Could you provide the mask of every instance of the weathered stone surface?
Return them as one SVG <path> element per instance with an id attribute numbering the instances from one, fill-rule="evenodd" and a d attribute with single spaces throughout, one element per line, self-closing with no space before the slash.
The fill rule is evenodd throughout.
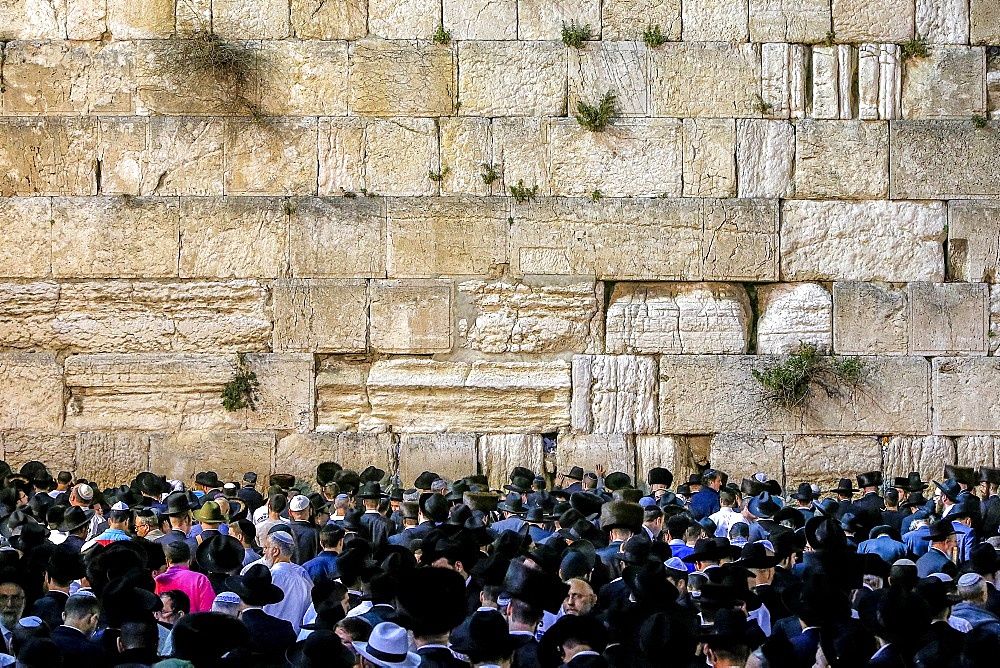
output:
<path id="1" fill-rule="evenodd" d="M 671 117 L 750 117 L 758 115 L 753 107 L 761 90 L 761 68 L 759 47 L 749 44 L 696 43 L 671 43 L 649 51 L 650 109 L 652 115 Z"/>
<path id="2" fill-rule="evenodd" d="M 579 434 L 567 432 L 562 432 L 558 435 L 556 453 L 557 469 L 559 473 L 568 473 L 573 466 L 579 466 L 588 471 L 593 471 L 596 465 L 602 464 L 608 473 L 617 471 L 626 473 L 634 479 L 636 474 L 634 437 L 620 434 Z"/>
<path id="3" fill-rule="evenodd" d="M 42 461 L 55 476 L 58 471 L 67 471 L 74 472 L 78 470 L 76 440 L 73 435 L 59 434 L 54 435 L 17 431 L 0 433 L 0 441 L 3 445 L 4 459 L 14 470 L 18 470 L 23 464 L 33 460 Z"/>
<path id="4" fill-rule="evenodd" d="M 326 2 L 326 0 L 290 0 L 292 33 L 302 40 L 355 40 L 363 38 L 367 33 L 368 6 L 366 0 L 345 0 L 341 2 Z"/>
<path id="5" fill-rule="evenodd" d="M 69 352 L 171 352 L 211 350 L 226 352 L 265 350 L 269 347 L 271 324 L 270 310 L 267 306 L 267 290 L 259 283 L 250 281 L 165 283 L 124 281 L 0 283 L 0 347 L 8 349 L 36 349 Z"/>
<path id="6" fill-rule="evenodd" d="M 75 475 L 95 482 L 101 487 L 116 486 L 130 483 L 140 471 L 150 470 L 150 451 L 153 443 L 162 444 L 163 436 L 144 433 L 116 431 L 118 432 L 82 432 L 76 435 L 75 451 L 76 457 Z M 189 483 L 194 477 L 194 472 L 189 476 L 178 478 Z M 166 470 L 156 469 L 159 474 L 167 474 Z"/>
<path id="7" fill-rule="evenodd" d="M 180 203 L 180 276 L 187 277 L 273 278 L 284 275 L 287 261 L 288 217 L 284 210 L 284 201 L 277 198 L 228 197 L 224 198 L 181 198 Z"/>
<path id="8" fill-rule="evenodd" d="M 97 40 L 106 32 L 108 11 L 106 0 L 67 0 L 59 3 L 64 12 L 66 35 L 70 40 Z"/>
<path id="9" fill-rule="evenodd" d="M 290 35 L 289 4 L 284 0 L 263 0 L 255 1 L 251 8 L 240 0 L 211 0 L 212 32 L 223 38 L 241 40 L 282 40 Z"/>
<path id="10" fill-rule="evenodd" d="M 902 91 L 902 106 L 903 118 L 910 119 L 933 118 L 955 118 L 966 119 L 973 115 L 983 115 L 986 109 L 985 47 L 945 46 L 935 46 L 928 57 L 912 59 L 907 62 Z"/>
<path id="11" fill-rule="evenodd" d="M 479 469 L 487 478 L 492 489 L 499 489 L 509 482 L 510 471 L 517 466 L 526 467 L 533 471 L 541 472 L 543 465 L 543 440 L 540 434 L 501 434 L 502 435 L 481 435 L 478 440 L 478 453 Z"/>
<path id="12" fill-rule="evenodd" d="M 548 139 L 551 126 L 550 122 L 537 118 L 514 118 L 493 118 L 491 125 L 492 143 L 492 163 L 500 172 L 500 181 L 494 184 L 493 194 L 509 194 L 509 187 L 522 182 L 525 187 L 539 186 L 538 196 L 547 196 L 551 194 L 549 171 Z"/>
<path id="13" fill-rule="evenodd" d="M 883 199 L 887 197 L 889 186 L 889 130 L 887 122 L 867 121 L 823 121 L 801 120 L 796 127 L 795 178 L 795 196 L 803 198 Z"/>
<path id="14" fill-rule="evenodd" d="M 969 44 L 970 22 L 969 3 L 955 0 L 916 0 L 915 7 L 915 33 L 924 37 L 932 44 Z M 977 5 L 974 0 L 972 6 Z"/>
<path id="15" fill-rule="evenodd" d="M 858 118 L 863 119 L 885 119 L 889 120 L 899 118 L 901 105 L 902 71 L 901 47 L 896 44 L 874 44 L 868 43 L 859 45 L 858 54 Z"/>
<path id="16" fill-rule="evenodd" d="M 970 43 L 975 44 L 997 44 L 1000 40 L 1000 4 L 993 0 L 970 0 Z"/>
<path id="17" fill-rule="evenodd" d="M 179 34 L 195 34 L 204 32 L 209 30 L 211 26 L 211 0 L 182 0 L 175 3 L 175 25 Z"/>
<path id="18" fill-rule="evenodd" d="M 940 476 L 946 464 L 965 463 L 961 460 L 956 460 L 956 440 L 941 436 L 897 436 L 889 439 L 884 452 L 884 474 L 887 479 L 894 477 L 906 477 L 911 470 L 920 472 L 922 480 L 932 480 Z"/>
<path id="19" fill-rule="evenodd" d="M 433 471 L 448 480 L 454 480 L 464 477 L 477 470 L 476 434 L 404 433 L 399 436 L 399 477 L 407 485 L 425 470 Z"/>
<path id="20" fill-rule="evenodd" d="M 515 40 L 517 36 L 517 0 L 444 0 L 442 4 L 443 12 L 443 25 L 451 31 L 453 40 Z"/>
<path id="21" fill-rule="evenodd" d="M 440 164 L 448 168 L 447 173 L 443 173 L 440 185 L 441 194 L 473 194 L 481 196 L 502 193 L 502 184 L 498 181 L 488 184 L 484 181 L 485 165 L 492 164 L 492 155 L 491 120 L 484 118 L 466 118 L 455 117 L 439 119 Z"/>
<path id="22" fill-rule="evenodd" d="M 841 477 L 851 477 L 858 472 L 883 470 L 881 441 L 875 436 L 817 436 L 799 435 L 784 438 L 784 461 L 786 486 L 791 487 L 803 482 L 817 483 L 822 490 L 833 489 Z"/>
<path id="23" fill-rule="evenodd" d="M 459 315 L 457 333 L 462 346 L 472 351 L 487 353 L 577 353 L 600 352 L 602 347 L 603 284 L 589 280 L 569 279 L 564 281 L 554 280 L 493 281 L 471 280 L 458 283 L 458 303 Z"/>
<path id="24" fill-rule="evenodd" d="M 693 0 L 682 3 L 683 41 L 688 42 L 745 42 L 748 37 L 748 3 L 729 0 Z"/>
<path id="25" fill-rule="evenodd" d="M 447 352 L 452 349 L 452 337 L 451 280 L 425 280 L 409 279 L 405 280 L 380 280 L 372 282 L 371 289 L 370 320 L 371 324 L 370 337 L 372 350 L 383 353 L 423 354 Z"/>
<path id="26" fill-rule="evenodd" d="M 0 40 L 27 40 L 31 39 L 44 40 L 65 38 L 66 3 L 62 1 L 51 3 L 45 0 L 12 0 L 5 3 L 5 20 L 0 29 Z"/>
<path id="27" fill-rule="evenodd" d="M 430 116 L 451 115 L 454 106 L 456 57 L 452 49 L 434 44 L 415 45 L 401 42 L 359 41 L 352 44 L 350 50 L 350 87 L 349 108 L 353 113 L 365 115 Z"/>
<path id="28" fill-rule="evenodd" d="M 607 308 L 606 338 L 607 353 L 638 353 L 739 354 L 747 352 L 751 313 L 750 301 L 742 285 L 722 283 L 616 283 Z"/>
<path id="29" fill-rule="evenodd" d="M 954 283 L 938 284 L 917 282 L 908 284 L 908 298 L 910 310 L 910 354 L 921 355 L 963 354 L 986 355 L 988 350 L 989 312 L 989 287 L 982 283 Z"/>
<path id="30" fill-rule="evenodd" d="M 47 198 L 28 197 L 22 198 L 0 198 L 0 217 L 4 222 L 4 233 L 0 238 L 0 276 L 14 278 L 44 277 L 51 274 L 51 201 Z"/>
<path id="31" fill-rule="evenodd" d="M 967 200 L 949 201 L 948 258 L 948 273 L 953 279 L 975 282 L 992 282 L 997 278 L 1000 261 L 1000 203 L 988 201 Z"/>
<path id="32" fill-rule="evenodd" d="M 981 466 L 996 467 L 1000 457 L 1000 448 L 996 447 L 1000 444 L 1000 437 L 991 435 L 983 436 L 960 436 L 955 439 L 957 455 L 956 460 L 959 465 L 966 466 Z M 936 475 L 941 474 L 937 471 Z"/>
<path id="33" fill-rule="evenodd" d="M 597 0 L 518 0 L 518 30 L 517 39 L 522 40 L 557 40 L 561 38 L 561 29 L 563 21 L 568 24 L 574 22 L 581 26 L 590 26 L 593 38 L 598 40 L 601 29 L 601 2 Z"/>
<path id="34" fill-rule="evenodd" d="M 875 3 L 862 0 L 833 0 L 832 5 L 833 30 L 838 40 L 846 43 L 867 41 L 878 42 L 903 42 L 913 37 L 915 8 L 914 3 L 903 0 L 887 0 L 883 2 Z"/>
<path id="35" fill-rule="evenodd" d="M 268 64 L 262 84 L 262 106 L 264 113 L 277 116 L 331 116 L 346 115 L 348 100 L 348 46 L 346 42 L 309 40 L 305 41 L 282 40 L 267 42 L 262 50 L 262 56 Z M 343 0 L 334 4 L 345 5 Z"/>
<path id="36" fill-rule="evenodd" d="M 287 120 L 268 120 L 269 126 L 261 127 L 248 120 L 227 120 L 226 163 L 224 174 L 226 195 L 302 195 L 317 194 L 317 118 Z"/>
<path id="37" fill-rule="evenodd" d="M 996 355 L 998 350 L 1000 350 L 1000 286 L 994 285 L 990 285 L 990 316 L 988 334 L 989 355 Z"/>
<path id="38" fill-rule="evenodd" d="M 696 441 L 708 440 L 704 437 L 671 436 L 661 435 L 638 435 L 634 437 L 636 453 L 636 471 L 637 483 L 645 483 L 648 471 L 655 467 L 664 467 L 671 471 L 677 484 L 687 479 L 690 474 L 697 472 L 697 459 L 695 453 Z"/>
<path id="39" fill-rule="evenodd" d="M 401 2 L 394 0 L 368 0 L 368 28 L 371 35 L 389 39 L 428 39 L 440 24 L 441 5 L 433 0 L 408 0 Z"/>
<path id="40" fill-rule="evenodd" d="M 760 314 L 757 324 L 757 354 L 781 354 L 794 352 L 803 344 L 815 345 L 820 351 L 830 351 L 833 343 L 832 320 L 833 302 L 830 292 L 818 283 L 780 283 L 759 286 L 758 291 L 758 310 Z"/>
<path id="41" fill-rule="evenodd" d="M 315 483 L 316 468 L 321 462 L 333 461 L 348 469 L 360 472 L 371 464 L 388 472 L 396 469 L 396 446 L 390 434 L 362 434 L 354 432 L 333 434 L 292 434 L 278 440 L 274 461 L 274 472 L 294 474 L 297 480 Z"/>
<path id="42" fill-rule="evenodd" d="M 214 75 L 210 67 L 200 65 L 205 54 L 188 39 L 165 40 L 141 40 L 136 43 L 135 70 L 137 85 L 136 112 L 140 114 L 197 115 L 246 115 L 248 103 L 260 102 L 260 95 L 255 86 L 234 86 L 228 77 Z M 190 28 L 190 35 L 202 37 L 209 32 L 210 17 L 206 15 L 204 21 Z M 251 68 L 252 77 L 258 79 L 265 75 L 262 62 L 260 67 Z M 182 11 L 192 3 L 178 2 L 178 23 L 183 22 Z M 259 54 L 259 43 L 244 43 L 250 50 L 247 55 Z M 205 2 L 204 7 L 197 10 L 210 12 L 209 3 Z"/>
<path id="43" fill-rule="evenodd" d="M 646 116 L 648 107 L 647 48 L 639 42 L 599 42 L 582 49 L 569 49 L 568 107 L 570 115 L 577 114 L 578 102 L 596 104 L 595 98 L 609 91 L 615 93 L 615 116 Z"/>
<path id="44" fill-rule="evenodd" d="M 458 50 L 460 114 L 479 116 L 563 116 L 566 110 L 567 60 L 566 47 L 559 42 L 471 42 L 462 42 Z"/>
<path id="45" fill-rule="evenodd" d="M 783 202 L 781 250 L 782 279 L 791 281 L 810 280 L 859 280 L 901 282 L 912 281 L 942 281 L 944 276 L 943 240 L 946 211 L 942 202 L 912 202 L 876 201 L 863 203 L 830 201 L 817 202 L 791 200 Z"/>
<path id="46" fill-rule="evenodd" d="M 968 435 L 1000 433 L 1000 408 L 995 399 L 1000 381 L 1000 358 L 964 357 L 958 358 L 936 357 L 933 361 L 932 383 L 934 412 L 933 431 L 938 434 L 949 435 Z"/>
<path id="47" fill-rule="evenodd" d="M 657 432 L 656 361 L 654 357 L 598 355 L 579 355 L 573 357 L 573 393 L 571 409 L 571 426 L 576 431 L 585 433 L 628 434 L 649 434 Z"/>
<path id="48" fill-rule="evenodd" d="M 313 354 L 281 353 L 268 354 L 253 353 L 246 356 L 248 368 L 256 374 L 260 383 L 257 409 L 247 413 L 247 430 L 284 430 L 309 431 L 314 428 L 315 380 L 315 364 Z"/>
<path id="49" fill-rule="evenodd" d="M 677 41 L 681 39 L 681 2 L 677 0 L 606 0 L 601 3 L 602 11 L 602 39 L 610 41 L 641 41 L 646 30 L 650 25 L 659 26 L 662 34 L 669 41 Z"/>
<path id="50" fill-rule="evenodd" d="M 372 409 L 371 418 L 362 424 L 362 429 L 384 423 L 404 432 L 429 431 L 507 433 L 544 433 L 554 431 L 569 424 L 570 382 L 569 362 L 498 362 L 478 361 L 471 363 L 445 362 L 408 358 L 397 358 L 374 362 L 367 383 L 367 390 Z"/>
<path id="51" fill-rule="evenodd" d="M 736 152 L 738 197 L 790 197 L 794 189 L 793 173 L 795 150 L 795 126 L 786 121 L 755 119 L 741 119 L 736 122 L 737 143 Z"/>
<path id="52" fill-rule="evenodd" d="M 387 272 L 390 277 L 434 277 L 446 275 L 487 275 L 498 273 L 499 266 L 507 262 L 508 209 L 506 200 L 500 198 L 457 198 L 393 199 L 388 202 L 387 253 Z"/>
<path id="53" fill-rule="evenodd" d="M 169 38 L 175 33 L 175 7 L 177 3 L 173 0 L 150 0 L 146 2 L 134 4 L 125 3 L 108 2 L 107 11 L 107 29 L 116 40 L 127 40 Z"/>
<path id="54" fill-rule="evenodd" d="M 385 211 L 381 199 L 332 197 L 328 198 L 298 198 L 292 200 L 292 212 L 289 218 L 289 268 L 294 277 L 380 277 L 385 275 Z"/>
<path id="55" fill-rule="evenodd" d="M 176 277 L 179 205 L 176 199 L 156 198 L 95 197 L 91 198 L 56 198 L 52 200 L 52 266 L 54 276 L 79 278 L 90 277 L 143 278 Z"/>
<path id="56" fill-rule="evenodd" d="M 711 466 L 716 469 L 727 471 L 731 478 L 749 477 L 758 472 L 762 472 L 769 478 L 784 484 L 784 446 L 782 437 L 728 433 L 717 434 L 712 440 L 709 459 Z"/>
<path id="57" fill-rule="evenodd" d="M 63 419 L 63 382 L 61 369 L 53 354 L 37 353 L 14 353 L 0 355 L 0 429 L 13 429 L 52 434 L 60 432 Z"/>
<path id="58" fill-rule="evenodd" d="M 274 320 L 274 350 L 338 353 L 367 351 L 368 319 L 368 288 L 365 280 L 304 279 L 276 280 L 273 286 Z"/>
<path id="59" fill-rule="evenodd" d="M 894 122 L 890 130 L 890 196 L 895 199 L 960 199 L 966 196 L 994 197 L 1000 189 L 1000 135 L 995 126 L 977 128 L 969 121 L 939 121 Z"/>
<path id="60" fill-rule="evenodd" d="M 812 43 L 822 41 L 830 30 L 831 22 L 831 8 L 829 3 L 818 0 L 795 1 L 787 0 L 749 0 L 749 24 L 750 42 L 765 42 Z"/>
<path id="61" fill-rule="evenodd" d="M 577 274 L 624 280 L 773 280 L 776 276 L 776 238 L 777 218 L 774 203 L 761 200 L 737 200 L 603 199 L 599 202 L 553 199 L 514 207 L 511 231 L 511 269 L 513 274 Z M 672 248 L 669 256 L 659 251 L 664 248 Z"/>
<path id="62" fill-rule="evenodd" d="M 93 118 L 45 118 L 39 119 L 11 118 L 0 121 L 0 198 L 15 195 L 95 195 L 97 191 L 95 164 L 97 141 L 97 121 Z"/>
<path id="63" fill-rule="evenodd" d="M 322 360 L 315 380 L 316 394 L 317 431 L 358 431 L 362 418 L 370 413 L 366 384 L 371 365 L 366 362 L 331 357 Z"/>
<path id="64" fill-rule="evenodd" d="M 214 470 L 222 480 L 240 480 L 246 471 L 253 471 L 265 478 L 272 471 L 275 452 L 275 435 L 271 432 L 192 431 L 185 431 L 152 441 L 149 456 L 151 469 L 166 475 L 168 479 L 178 479 L 190 484 L 199 471 Z M 206 453 L 211 453 L 211 458 L 206 460 Z"/>
<path id="65" fill-rule="evenodd" d="M 688 197 L 732 197 L 736 195 L 737 182 L 736 175 L 736 136 L 735 121 L 731 119 L 683 119 L 683 196 Z"/>
<path id="66" fill-rule="evenodd" d="M 909 310 L 906 290 L 897 288 L 887 284 L 860 282 L 836 282 L 833 286 L 833 321 L 834 351 L 840 355 L 906 354 L 909 348 Z"/>

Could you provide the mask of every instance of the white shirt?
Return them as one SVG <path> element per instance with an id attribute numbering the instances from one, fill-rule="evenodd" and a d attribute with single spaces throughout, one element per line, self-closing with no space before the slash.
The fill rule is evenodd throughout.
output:
<path id="1" fill-rule="evenodd" d="M 728 537 L 730 529 L 735 523 L 748 523 L 741 513 L 735 511 L 730 507 L 722 507 L 720 511 L 710 515 L 709 519 L 716 524 L 716 528 L 715 537 Z"/>
<path id="2" fill-rule="evenodd" d="M 288 621 L 292 624 L 294 632 L 298 634 L 301 628 L 303 618 L 307 610 L 312 603 L 311 594 L 313 583 L 308 574 L 302 566 L 289 562 L 280 562 L 271 566 L 272 583 L 284 591 L 284 599 L 277 603 L 264 606 L 263 610 L 268 614 Z"/>

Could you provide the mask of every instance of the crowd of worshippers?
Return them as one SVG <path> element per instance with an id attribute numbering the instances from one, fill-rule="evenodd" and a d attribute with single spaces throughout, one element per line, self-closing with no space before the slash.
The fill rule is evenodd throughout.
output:
<path id="1" fill-rule="evenodd" d="M 190 485 L 149 472 L 140 472 L 129 485 L 104 489 L 33 460 L 15 471 L 0 461 L 0 628 L 4 642 L 0 664 L 42 668 L 274 666 L 348 668 L 459 668 L 744 667 L 982 667 L 1000 663 L 1000 469 L 947 466 L 939 480 L 924 482 L 918 472 L 885 480 L 880 472 L 866 472 L 826 490 L 805 481 L 790 491 L 760 472 L 736 482 L 720 471 L 707 469 L 675 487 L 671 471 L 655 467 L 641 480 L 597 466 L 541 475 L 517 466 L 501 489 L 492 489 L 482 474 L 451 481 L 425 471 L 409 487 L 373 465 L 359 473 L 326 461 L 317 467 L 314 482 L 274 473 L 263 486 L 252 471 L 237 482 L 222 482 L 213 471 L 197 473 Z"/>

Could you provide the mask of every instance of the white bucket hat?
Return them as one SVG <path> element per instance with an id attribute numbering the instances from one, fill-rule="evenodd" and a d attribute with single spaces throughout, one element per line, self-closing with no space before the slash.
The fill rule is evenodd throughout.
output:
<path id="1" fill-rule="evenodd" d="M 367 642 L 353 642 L 354 649 L 362 656 L 377 665 L 386 668 L 416 668 L 420 663 L 421 659 L 420 655 L 409 651 L 409 643 L 407 631 L 403 628 L 391 622 L 384 622 L 375 626 Z"/>

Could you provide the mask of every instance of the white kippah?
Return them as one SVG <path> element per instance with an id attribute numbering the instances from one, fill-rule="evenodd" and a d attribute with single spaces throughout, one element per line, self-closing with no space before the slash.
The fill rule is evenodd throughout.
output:
<path id="1" fill-rule="evenodd" d="M 79 590 L 72 595 L 75 597 L 80 597 L 97 598 L 93 592 L 89 590 Z"/>
<path id="2" fill-rule="evenodd" d="M 761 540 L 756 542 L 764 547 L 768 551 L 772 553 L 772 554 L 776 552 L 774 547 L 770 540 Z"/>
<path id="3" fill-rule="evenodd" d="M 283 543 L 291 545 L 294 544 L 294 539 L 292 535 L 287 532 L 283 531 L 278 531 L 271 534 L 270 535 L 271 538 Z"/>
<path id="4" fill-rule="evenodd" d="M 916 567 L 916 563 L 909 559 L 905 558 L 901 558 L 893 562 L 892 566 L 909 566 Z"/>
<path id="5" fill-rule="evenodd" d="M 929 577 L 937 578 L 940 582 L 945 583 L 953 582 L 954 580 L 950 575 L 943 573 L 932 573 Z"/>
<path id="6" fill-rule="evenodd" d="M 89 485 L 84 483 L 80 483 L 76 488 L 76 493 L 79 498 L 83 501 L 88 502 L 92 500 L 94 495 L 94 489 Z"/>
<path id="7" fill-rule="evenodd" d="M 309 507 L 310 503 L 308 497 L 300 494 L 293 497 L 292 498 L 289 503 L 289 509 L 294 512 L 299 512 L 304 510 Z"/>

